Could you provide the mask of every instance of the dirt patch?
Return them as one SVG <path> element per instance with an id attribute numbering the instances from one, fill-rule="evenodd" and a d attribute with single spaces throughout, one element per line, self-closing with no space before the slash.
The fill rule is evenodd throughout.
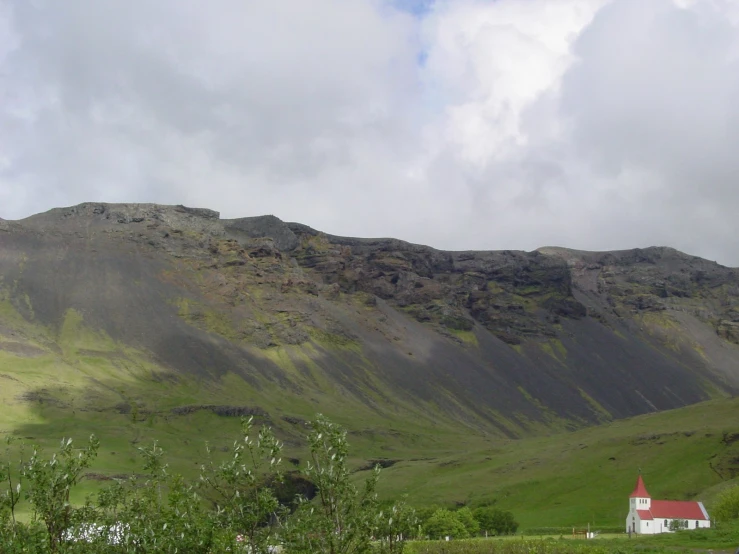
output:
<path id="1" fill-rule="evenodd" d="M 664 444 L 665 440 L 663 439 L 670 439 L 676 437 L 682 433 L 673 432 L 675 433 L 653 434 L 648 434 L 640 435 L 636 437 L 630 441 L 631 444 L 636 446 L 641 445 L 652 443 L 659 444 Z"/>
<path id="2" fill-rule="evenodd" d="M 43 356 L 47 352 L 37 347 L 23 343 L 17 342 L 0 342 L 0 349 L 11 353 L 20 357 L 33 358 Z"/>
<path id="3" fill-rule="evenodd" d="M 39 389 L 41 390 L 27 392 L 17 397 L 22 401 L 31 403 L 35 403 L 62 408 L 68 407 L 68 404 L 54 397 L 45 389 Z"/>
<path id="4" fill-rule="evenodd" d="M 371 459 L 367 461 L 367 463 L 359 467 L 356 471 L 364 471 L 373 470 L 377 465 L 384 469 L 391 467 L 402 460 L 395 459 L 387 459 L 383 458 L 381 459 Z"/>
<path id="5" fill-rule="evenodd" d="M 282 419 L 288 423 L 292 424 L 293 425 L 308 426 L 309 425 L 308 421 L 305 420 L 301 418 L 290 416 L 283 416 Z"/>
<path id="6" fill-rule="evenodd" d="M 125 355 L 119 352 L 111 351 L 103 351 L 95 350 L 81 349 L 77 351 L 79 356 L 86 357 L 92 357 L 108 359 L 121 359 L 126 357 Z"/>

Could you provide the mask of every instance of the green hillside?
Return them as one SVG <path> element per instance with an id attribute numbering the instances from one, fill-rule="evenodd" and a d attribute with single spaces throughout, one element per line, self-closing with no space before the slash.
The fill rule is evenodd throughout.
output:
<path id="1" fill-rule="evenodd" d="M 379 494 L 388 499 L 405 493 L 415 506 L 495 503 L 499 507 L 513 511 L 524 528 L 548 526 L 619 526 L 626 510 L 626 499 L 640 468 L 654 497 L 705 500 L 709 508 L 713 493 L 739 475 L 739 398 L 703 403 L 671 411 L 650 414 L 577 431 L 512 440 L 424 422 L 341 410 L 342 406 L 331 406 L 332 416 L 348 429 L 352 448 L 352 462 L 360 479 L 363 468 L 380 459 L 391 466 L 384 470 Z M 136 448 L 153 440 L 159 441 L 173 470 L 194 478 L 203 459 L 205 441 L 217 449 L 230 445 L 238 433 L 238 417 L 218 416 L 208 408 L 180 415 L 169 412 L 167 406 L 224 403 L 241 396 L 232 386 L 205 391 L 186 383 L 162 383 L 152 379 L 145 387 L 138 383 L 139 399 L 162 397 L 158 412 L 132 410 L 127 413 L 74 409 L 74 399 L 67 405 L 39 402 L 25 414 L 2 410 L 4 432 L 53 449 L 62 436 L 73 436 L 81 443 L 90 432 L 100 436 L 103 447 L 90 477 L 76 494 L 77 502 L 108 477 L 127 475 L 141 470 Z M 265 404 L 275 413 L 256 419 L 275 427 L 285 446 L 286 470 L 295 469 L 306 452 L 304 424 L 285 406 L 281 412 L 275 405 Z M 4 379 L 15 385 L 13 373 L 5 373 Z M 97 401 L 103 402 L 106 393 L 100 392 Z M 67 378 L 60 370 L 60 383 Z M 17 368 L 26 376 L 28 368 Z M 2 388 L 5 396 L 13 388 Z M 120 393 L 110 391 L 111 399 Z"/>
<path id="2" fill-rule="evenodd" d="M 173 469 L 192 478 L 202 460 L 206 441 L 219 451 L 235 440 L 242 415 L 272 426 L 285 443 L 289 469 L 297 467 L 305 453 L 305 422 L 320 412 L 348 429 L 357 476 L 378 459 L 387 468 L 380 494 L 388 497 L 407 492 L 416 505 L 494 502 L 514 511 L 524 526 L 619 525 L 627 496 L 640 467 L 654 496 L 705 499 L 739 472 L 737 447 L 739 362 L 739 271 L 663 247 L 603 253 L 547 248 L 533 252 L 446 252 L 393 239 L 360 239 L 332 236 L 270 216 L 221 221 L 217 212 L 180 206 L 83 204 L 0 225 L 0 435 L 52 449 L 64 435 L 81 441 L 94 432 L 103 443 L 96 467 L 75 500 L 109 477 L 139 472 L 138 447 L 158 439 Z"/>
<path id="3" fill-rule="evenodd" d="M 680 409 L 641 416 L 569 433 L 511 441 L 499 441 L 492 447 L 472 452 L 462 452 L 439 459 L 400 463 L 384 472 L 384 485 L 389 492 L 406 491 L 417 504 L 467 503 L 472 505 L 490 502 L 515 513 L 523 528 L 549 526 L 620 526 L 628 510 L 627 500 L 640 469 L 653 498 L 705 501 L 708 508 L 717 491 L 739 477 L 739 397 L 729 400 L 712 401 Z"/>

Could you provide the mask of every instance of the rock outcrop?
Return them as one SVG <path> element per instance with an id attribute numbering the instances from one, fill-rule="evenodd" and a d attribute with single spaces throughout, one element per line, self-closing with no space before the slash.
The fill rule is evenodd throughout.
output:
<path id="1" fill-rule="evenodd" d="M 215 383 L 234 375 L 258 398 L 334 398 L 380 412 L 388 410 L 434 421 L 440 417 L 511 436 L 550 426 L 569 427 L 689 404 L 739 390 L 739 271 L 663 247 L 599 253 L 548 247 L 533 252 L 495 251 L 447 252 L 398 240 L 337 237 L 271 216 L 220 220 L 218 212 L 181 206 L 88 203 L 57 209 L 16 222 L 0 221 L 0 299 L 8 308 L 0 313 L 0 344 L 15 344 L 13 352 L 73 356 L 60 341 L 76 328 L 86 328 L 144 356 L 163 371 Z M 118 350 L 113 364 L 125 365 L 128 350 Z M 197 404 L 212 411 L 226 403 Z M 266 403 L 264 414 L 277 409 Z"/>

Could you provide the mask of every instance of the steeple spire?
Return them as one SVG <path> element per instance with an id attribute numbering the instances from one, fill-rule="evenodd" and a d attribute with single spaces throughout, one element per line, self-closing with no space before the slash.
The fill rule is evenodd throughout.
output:
<path id="1" fill-rule="evenodd" d="M 639 473 L 634 491 L 631 493 L 630 498 L 638 497 L 639 498 L 651 498 L 651 497 L 646 489 L 642 476 Z"/>

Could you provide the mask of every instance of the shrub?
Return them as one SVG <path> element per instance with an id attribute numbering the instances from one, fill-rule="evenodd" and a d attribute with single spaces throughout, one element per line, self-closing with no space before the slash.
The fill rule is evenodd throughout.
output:
<path id="1" fill-rule="evenodd" d="M 298 498 L 296 511 L 288 521 L 283 535 L 290 552 L 303 553 L 362 553 L 370 551 L 377 504 L 375 490 L 380 470 L 376 466 L 361 492 L 351 483 L 349 470 L 346 463 L 348 448 L 345 431 L 320 415 L 311 424 L 312 430 L 309 436 L 310 450 L 310 459 L 302 473 L 317 486 L 317 496 L 313 504 L 304 497 Z"/>
<path id="2" fill-rule="evenodd" d="M 435 511 L 426 522 L 423 528 L 425 533 L 432 539 L 441 539 L 447 536 L 458 539 L 469 537 L 468 532 L 463 522 L 458 517 L 456 513 L 447 509 L 442 508 Z"/>
<path id="3" fill-rule="evenodd" d="M 463 507 L 455 512 L 455 515 L 464 526 L 466 530 L 468 536 L 474 537 L 479 533 L 481 528 L 479 523 L 473 515 L 472 511 L 467 507 Z"/>
<path id="4" fill-rule="evenodd" d="M 735 520 L 739 519 L 739 486 L 735 486 L 723 491 L 718 497 L 714 505 L 713 512 L 713 518 L 718 521 L 723 522 Z"/>
<path id="5" fill-rule="evenodd" d="M 519 524 L 515 520 L 511 512 L 491 507 L 479 507 L 474 512 L 474 518 L 478 521 L 480 530 L 496 535 L 503 535 L 514 534 L 518 528 Z"/>
<path id="6" fill-rule="evenodd" d="M 46 526 L 47 536 L 51 552 L 57 551 L 65 533 L 72 523 L 72 509 L 69 501 L 71 489 L 76 485 L 84 469 L 88 467 L 97 454 L 99 443 L 93 434 L 89 440 L 87 447 L 75 453 L 72 447 L 72 438 L 62 439 L 59 450 L 47 460 L 42 457 L 39 450 L 35 448 L 27 465 L 23 468 L 22 473 L 29 485 L 27 496 L 34 508 L 33 520 L 39 518 Z"/>

